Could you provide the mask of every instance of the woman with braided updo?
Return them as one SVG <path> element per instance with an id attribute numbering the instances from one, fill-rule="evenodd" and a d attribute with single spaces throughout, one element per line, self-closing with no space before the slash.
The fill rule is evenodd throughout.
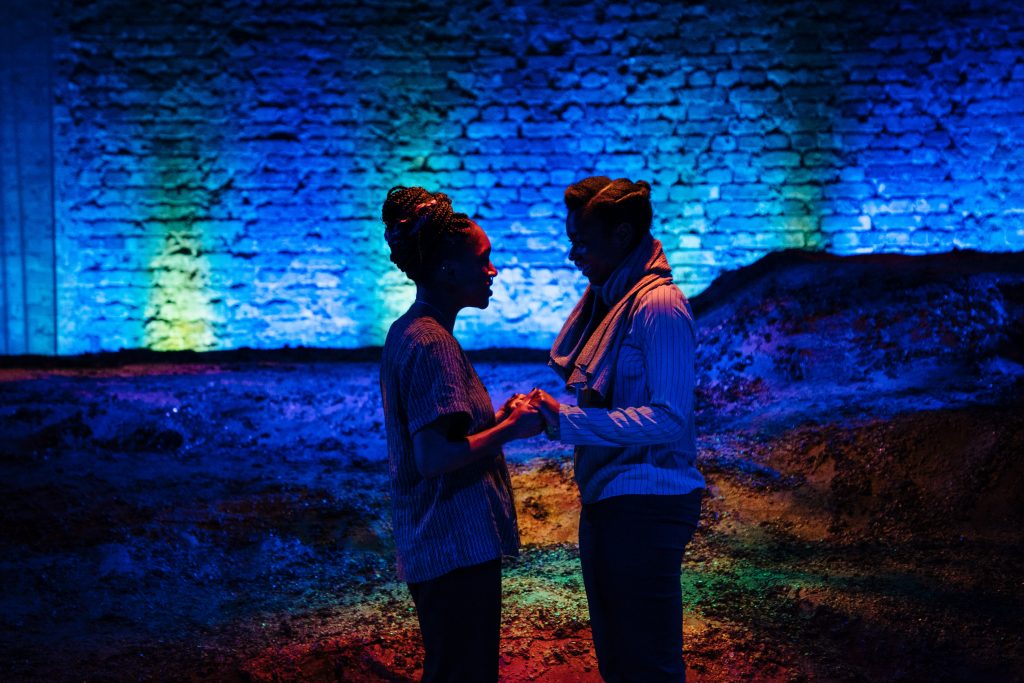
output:
<path id="1" fill-rule="evenodd" d="M 518 553 L 519 539 L 510 481 L 501 446 L 506 442 L 539 434 L 544 424 L 536 405 L 513 396 L 495 415 L 491 399 L 452 332 L 457 314 L 463 307 L 487 308 L 491 294 L 490 286 L 497 272 L 490 260 L 490 243 L 484 231 L 464 214 L 454 212 L 449 197 L 417 187 L 395 187 L 388 193 L 382 213 L 391 259 L 416 285 L 416 298 L 410 309 L 392 324 L 383 347 L 380 380 L 388 445 L 393 524 L 400 578 L 407 582 L 415 604 L 425 647 L 423 681 L 463 681 L 474 683 L 497 680 L 501 600 L 501 557 Z"/>

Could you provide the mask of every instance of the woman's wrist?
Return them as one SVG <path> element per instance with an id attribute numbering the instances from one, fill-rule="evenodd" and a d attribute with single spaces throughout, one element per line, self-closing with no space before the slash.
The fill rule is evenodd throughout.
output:
<path id="1" fill-rule="evenodd" d="M 493 427 L 493 434 L 494 440 L 497 446 L 503 446 L 514 439 L 514 422 L 507 417 Z"/>
<path id="2" fill-rule="evenodd" d="M 543 405 L 543 411 L 545 422 L 545 433 L 549 440 L 560 440 L 560 404 L 553 400 Z"/>

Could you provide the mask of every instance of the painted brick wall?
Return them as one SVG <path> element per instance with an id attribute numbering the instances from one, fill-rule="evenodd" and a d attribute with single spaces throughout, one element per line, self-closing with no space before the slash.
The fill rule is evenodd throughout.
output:
<path id="1" fill-rule="evenodd" d="M 566 259 L 561 196 L 566 184 L 592 173 L 648 179 L 654 184 L 655 227 L 685 292 L 693 296 L 722 271 L 750 263 L 771 250 L 793 247 L 838 252 L 930 252 L 966 248 L 999 251 L 1024 249 L 1024 12 L 1013 2 L 780 2 L 636 3 L 481 0 L 450 9 L 441 3 L 305 0 L 300 2 L 61 0 L 57 8 L 56 150 L 60 353 L 135 347 L 200 349 L 297 345 L 349 347 L 380 344 L 390 322 L 412 300 L 410 285 L 387 260 L 378 210 L 388 187 L 399 183 L 445 190 L 491 234 L 499 273 L 490 309 L 463 313 L 457 332 L 467 347 L 547 346 L 583 286 Z"/>

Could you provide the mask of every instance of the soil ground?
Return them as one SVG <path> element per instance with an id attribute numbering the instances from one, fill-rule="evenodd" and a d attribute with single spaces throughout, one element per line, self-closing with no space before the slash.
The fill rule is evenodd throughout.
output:
<path id="1" fill-rule="evenodd" d="M 1024 676 L 1024 274 L 1020 258 L 968 254 L 926 259 L 820 259 L 791 255 L 768 260 L 725 279 L 694 301 L 700 327 L 698 407 L 699 465 L 709 482 L 701 523 L 684 562 L 685 646 L 690 681 L 1022 681 Z M 73 360 L 5 359 L 0 368 L 0 635 L 2 680 L 417 681 L 422 647 L 408 591 L 395 575 L 388 511 L 386 459 L 375 362 L 348 353 L 248 353 L 196 355 L 121 354 Z M 525 549 L 505 566 L 502 681 L 598 681 L 575 543 L 579 508 L 569 448 L 540 437 L 507 447 Z M 512 392 L 542 386 L 563 397 L 539 353 L 478 354 L 476 367 L 497 404 Z"/>

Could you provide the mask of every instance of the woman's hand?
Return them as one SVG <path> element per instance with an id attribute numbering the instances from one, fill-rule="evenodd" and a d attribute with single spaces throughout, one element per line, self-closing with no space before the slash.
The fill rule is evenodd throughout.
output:
<path id="1" fill-rule="evenodd" d="M 545 423 L 539 408 L 525 397 L 511 405 L 506 421 L 506 426 L 510 439 L 519 439 L 532 437 L 544 431 Z"/>
<path id="2" fill-rule="evenodd" d="M 547 423 L 552 425 L 557 426 L 559 422 L 559 410 L 560 404 L 556 399 L 542 389 L 534 388 L 527 396 L 531 404 L 536 405 Z"/>
<path id="3" fill-rule="evenodd" d="M 526 394 L 515 393 L 508 398 L 495 414 L 496 423 L 499 423 L 508 418 L 511 413 L 516 406 L 527 399 Z"/>

